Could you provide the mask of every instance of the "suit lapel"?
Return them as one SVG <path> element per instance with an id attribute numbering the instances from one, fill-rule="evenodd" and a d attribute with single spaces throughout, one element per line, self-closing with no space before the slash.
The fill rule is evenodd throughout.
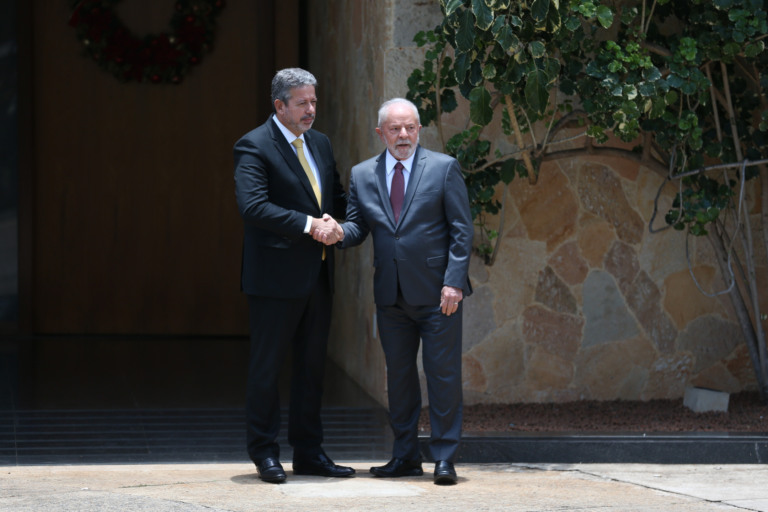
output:
<path id="1" fill-rule="evenodd" d="M 332 182 L 332 176 L 326 176 L 322 171 L 326 168 L 323 164 L 324 160 L 319 149 L 315 143 L 315 139 L 311 133 L 308 130 L 304 135 L 306 145 L 311 153 L 317 167 L 320 178 L 321 205 L 321 211 L 324 211 L 322 207 L 326 202 L 326 196 L 325 191 L 328 190 L 327 184 Z M 308 179 L 305 179 L 306 184 L 313 198 L 315 197 Z M 302 174 L 307 175 L 302 170 Z"/>
<path id="2" fill-rule="evenodd" d="M 270 125 L 272 133 L 272 137 L 276 148 L 286 162 L 289 168 L 297 177 L 309 199 L 316 205 L 317 203 L 314 192 L 305 172 L 298 160 L 294 150 L 273 120 L 270 117 Z M 316 163 L 320 168 L 320 162 L 316 159 Z M 305 141 L 308 138 L 305 132 Z M 313 157 L 316 155 L 313 152 Z"/>
<path id="3" fill-rule="evenodd" d="M 426 154 L 421 149 L 418 145 L 414 157 L 412 167 L 409 178 L 404 199 L 400 217 L 400 224 L 407 214 L 409 207 L 412 202 L 415 193 L 423 173 L 426 162 Z"/>
<path id="4" fill-rule="evenodd" d="M 375 171 L 375 175 L 381 202 L 384 210 L 392 224 L 395 225 L 394 214 L 391 206 L 387 184 L 387 177 L 386 177 L 388 169 L 386 169 L 386 149 L 380 156 L 377 161 L 378 162 Z"/>

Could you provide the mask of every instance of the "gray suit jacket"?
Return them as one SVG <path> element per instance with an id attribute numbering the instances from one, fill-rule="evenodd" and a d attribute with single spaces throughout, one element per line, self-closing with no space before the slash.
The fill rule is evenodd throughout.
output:
<path id="1" fill-rule="evenodd" d="M 399 222 L 395 224 L 386 184 L 385 152 L 352 168 L 346 220 L 342 225 L 345 235 L 340 247 L 346 248 L 362 243 L 370 231 L 374 245 L 374 298 L 378 305 L 387 306 L 396 303 L 398 283 L 404 299 L 409 305 L 439 305 L 442 286 L 447 285 L 462 289 L 465 297 L 471 293 L 468 271 L 473 235 L 473 227 L 466 188 L 458 162 L 450 156 L 428 150 L 418 146 L 416 151 Z"/>

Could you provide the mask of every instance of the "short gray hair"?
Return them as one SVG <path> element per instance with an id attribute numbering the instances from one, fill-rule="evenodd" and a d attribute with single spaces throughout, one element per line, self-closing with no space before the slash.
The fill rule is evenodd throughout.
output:
<path id="1" fill-rule="evenodd" d="M 412 102 L 404 98 L 394 98 L 384 102 L 381 106 L 378 112 L 378 118 L 377 125 L 380 129 L 385 121 L 386 121 L 388 114 L 389 109 L 392 105 L 401 103 L 406 105 L 413 110 L 415 116 L 418 124 L 420 124 L 420 118 L 419 114 L 418 109 Z"/>
<path id="2" fill-rule="evenodd" d="M 291 97 L 291 89 L 306 86 L 317 86 L 317 79 L 309 72 L 300 68 L 286 68 L 277 72 L 274 77 L 271 84 L 271 100 L 273 111 L 275 100 L 278 99 L 287 104 Z"/>

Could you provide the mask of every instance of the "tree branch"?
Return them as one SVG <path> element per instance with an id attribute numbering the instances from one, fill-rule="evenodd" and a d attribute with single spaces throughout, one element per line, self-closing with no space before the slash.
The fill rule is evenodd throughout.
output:
<path id="1" fill-rule="evenodd" d="M 651 52 L 665 57 L 670 57 L 673 55 L 670 50 L 657 44 L 646 41 L 643 41 L 640 43 L 641 47 L 645 48 Z"/>
<path id="2" fill-rule="evenodd" d="M 581 157 L 588 155 L 603 157 L 614 157 L 634 161 L 666 178 L 668 174 L 667 166 L 663 163 L 653 158 L 645 158 L 640 154 L 627 150 L 618 148 L 596 147 L 591 145 L 588 147 L 556 151 L 543 155 L 542 162 L 560 160 L 560 159 Z"/>
<path id="3" fill-rule="evenodd" d="M 717 99 L 716 95 L 719 91 L 716 90 L 714 83 L 712 79 L 709 61 L 705 66 L 706 75 L 710 83 L 709 87 L 712 100 L 712 106 L 713 116 L 715 124 L 718 142 L 722 142 L 722 131 L 720 123 L 719 115 L 717 109 Z"/>
<path id="4" fill-rule="evenodd" d="M 728 77 L 727 68 L 725 62 L 721 61 L 721 68 L 723 77 L 724 91 L 725 98 L 727 102 L 727 106 L 733 141 L 737 159 L 739 161 L 743 160 L 742 151 L 737 128 L 736 118 L 731 99 L 730 87 Z"/>
<path id="5" fill-rule="evenodd" d="M 505 104 L 513 129 L 518 147 L 522 149 L 525 147 L 524 141 L 522 135 L 514 110 L 511 97 L 508 94 L 505 98 Z M 530 152 L 523 150 L 522 153 L 522 157 L 528 172 L 529 182 L 534 185 L 537 181 L 535 169 L 531 160 Z"/>

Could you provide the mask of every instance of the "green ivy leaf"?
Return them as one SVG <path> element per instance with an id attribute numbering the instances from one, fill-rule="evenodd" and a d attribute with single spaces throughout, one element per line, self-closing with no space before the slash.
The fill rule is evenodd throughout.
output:
<path id="1" fill-rule="evenodd" d="M 454 89 L 444 89 L 440 97 L 441 101 L 441 105 L 443 112 L 449 113 L 454 111 L 458 105 Z"/>
<path id="2" fill-rule="evenodd" d="M 684 81 L 683 78 L 676 74 L 670 74 L 667 79 L 667 84 L 671 87 L 680 89 L 679 88 L 683 85 Z"/>
<path id="3" fill-rule="evenodd" d="M 514 159 L 508 159 L 503 161 L 501 167 L 501 179 L 505 184 L 509 184 L 515 178 L 516 162 Z"/>
<path id="4" fill-rule="evenodd" d="M 655 96 L 656 92 L 656 88 L 653 84 L 646 82 L 640 82 L 637 86 L 637 90 L 641 96 L 646 97 L 650 97 Z"/>
<path id="5" fill-rule="evenodd" d="M 723 10 L 727 10 L 731 8 L 734 0 L 715 0 L 714 5 L 719 9 Z"/>
<path id="6" fill-rule="evenodd" d="M 546 73 L 541 70 L 537 69 L 528 74 L 525 86 L 525 98 L 529 107 L 539 115 L 543 115 L 546 111 L 549 95 L 546 85 L 549 81 Z"/>
<path id="7" fill-rule="evenodd" d="M 592 137 L 599 141 L 604 140 L 607 138 L 602 127 L 595 124 L 596 125 L 591 125 L 587 128 L 587 132 L 588 136 Z"/>
<path id="8" fill-rule="evenodd" d="M 496 76 L 497 72 L 496 67 L 493 63 L 487 63 L 483 68 L 482 73 L 484 80 L 493 80 Z"/>
<path id="9" fill-rule="evenodd" d="M 690 233 L 695 236 L 705 236 L 709 233 L 708 232 L 702 225 L 699 224 L 695 224 L 690 227 Z"/>
<path id="10" fill-rule="evenodd" d="M 599 23 L 605 28 L 609 28 L 613 24 L 614 14 L 612 10 L 606 6 L 602 5 L 597 8 L 597 18 Z"/>
<path id="11" fill-rule="evenodd" d="M 481 86 L 477 86 L 469 93 L 470 109 L 470 118 L 472 122 L 478 125 L 485 126 L 492 120 L 493 114 L 493 110 L 491 107 L 491 96 L 489 91 Z"/>
<path id="12" fill-rule="evenodd" d="M 626 68 L 624 66 L 621 62 L 617 60 L 614 60 L 610 62 L 608 66 L 608 70 L 612 73 L 621 73 L 626 72 Z"/>
<path id="13" fill-rule="evenodd" d="M 528 46 L 528 50 L 531 55 L 536 59 L 540 58 L 544 56 L 546 52 L 546 48 L 545 44 L 541 41 L 532 41 Z"/>
<path id="14" fill-rule="evenodd" d="M 486 0 L 487 4 L 496 11 L 506 10 L 509 9 L 512 0 Z"/>
<path id="15" fill-rule="evenodd" d="M 761 54 L 765 50 L 765 46 L 764 41 L 760 40 L 755 42 L 752 42 L 746 45 L 745 50 L 745 56 L 748 58 L 754 58 Z"/>
<path id="16" fill-rule="evenodd" d="M 673 105 L 677 103 L 679 97 L 677 92 L 673 90 L 669 90 L 671 91 L 667 92 L 664 99 L 665 99 L 667 105 Z"/>
<path id="17" fill-rule="evenodd" d="M 459 15 L 459 26 L 456 35 L 456 42 L 457 46 L 456 51 L 464 53 L 469 52 L 473 49 L 475 34 L 473 16 L 472 12 L 470 10 L 466 10 Z"/>
<path id="18" fill-rule="evenodd" d="M 545 21 L 548 13 L 550 4 L 550 0 L 533 0 L 531 7 L 531 15 L 536 23 L 540 24 Z"/>
<path id="19" fill-rule="evenodd" d="M 651 67 L 643 69 L 642 75 L 645 80 L 649 82 L 654 82 L 663 77 L 659 69 L 655 66 L 651 66 Z"/>
<path id="20" fill-rule="evenodd" d="M 638 7 L 627 8 L 625 7 L 621 12 L 621 20 L 622 24 L 627 25 L 632 25 L 635 19 L 638 15 Z"/>
<path id="21" fill-rule="evenodd" d="M 568 78 L 564 78 L 560 83 L 560 89 L 565 95 L 571 96 L 576 93 L 576 83 L 572 80 Z"/>
<path id="22" fill-rule="evenodd" d="M 652 105 L 651 110 L 649 114 L 649 119 L 655 119 L 661 117 L 665 111 L 667 106 L 666 101 L 662 98 L 656 98 L 652 100 Z"/>
<path id="23" fill-rule="evenodd" d="M 697 44 L 695 40 L 689 37 L 684 37 L 680 39 L 678 51 L 685 59 L 689 61 L 695 61 L 698 51 Z"/>
<path id="24" fill-rule="evenodd" d="M 581 21 L 578 17 L 574 16 L 568 16 L 565 22 L 565 26 L 568 30 L 572 31 L 576 31 L 577 29 L 581 28 Z"/>
<path id="25" fill-rule="evenodd" d="M 738 55 L 741 49 L 741 47 L 738 43 L 734 42 L 728 42 L 723 46 L 722 50 L 724 55 L 733 56 Z"/>
<path id="26" fill-rule="evenodd" d="M 511 53 L 515 53 L 520 43 L 512 28 L 507 24 L 504 16 L 497 17 L 492 30 L 497 43 L 507 52 Z"/>
<path id="27" fill-rule="evenodd" d="M 480 60 L 474 60 L 470 67 L 469 77 L 469 81 L 473 86 L 477 86 L 482 84 L 484 80 L 483 75 L 483 71 L 482 64 Z"/>
<path id="28" fill-rule="evenodd" d="M 447 17 L 451 15 L 458 9 L 463 6 L 463 0 L 441 0 L 441 3 L 445 12 L 445 16 Z"/>
<path id="29" fill-rule="evenodd" d="M 666 213 L 665 217 L 665 221 L 666 221 L 668 225 L 675 225 L 678 219 L 678 214 L 677 210 L 673 210 L 675 211 L 670 211 Z"/>
<path id="30" fill-rule="evenodd" d="M 544 62 L 544 69 L 549 79 L 550 84 L 554 83 L 559 75 L 560 75 L 561 65 L 560 61 L 556 58 L 547 58 Z"/>
<path id="31" fill-rule="evenodd" d="M 682 92 L 687 95 L 691 95 L 695 94 L 698 89 L 698 87 L 696 83 L 692 82 L 685 82 L 681 87 Z"/>
<path id="32" fill-rule="evenodd" d="M 471 55 L 467 52 L 462 53 L 458 53 L 456 56 L 455 65 L 454 69 L 456 81 L 459 83 L 463 83 L 466 77 L 468 72 L 471 65 Z"/>
<path id="33" fill-rule="evenodd" d="M 472 11 L 474 12 L 476 20 L 476 25 L 480 30 L 485 31 L 489 29 L 493 25 L 494 19 L 493 13 L 484 0 L 472 0 Z"/>

